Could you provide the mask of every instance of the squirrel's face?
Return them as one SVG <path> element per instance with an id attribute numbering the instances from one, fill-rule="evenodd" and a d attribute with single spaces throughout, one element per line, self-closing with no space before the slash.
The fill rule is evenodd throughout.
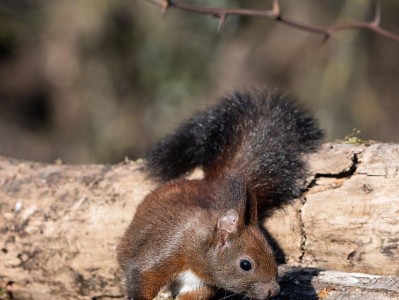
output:
<path id="1" fill-rule="evenodd" d="M 270 246 L 261 232 L 258 226 L 251 225 L 243 226 L 240 228 L 229 227 L 222 223 L 227 219 L 232 220 L 228 212 L 219 222 L 215 243 L 210 251 L 210 267 L 215 285 L 224 289 L 256 299 L 265 299 L 277 295 L 280 289 L 276 280 L 277 274 L 277 269 L 275 259 L 272 250 Z M 224 229 L 230 230 L 230 233 Z"/>

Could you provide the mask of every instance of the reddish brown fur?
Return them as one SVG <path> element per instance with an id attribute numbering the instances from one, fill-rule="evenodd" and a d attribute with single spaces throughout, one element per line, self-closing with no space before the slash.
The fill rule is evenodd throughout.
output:
<path id="1" fill-rule="evenodd" d="M 219 287 L 239 293 L 247 294 L 254 298 L 260 295 L 246 288 L 256 282 L 267 284 L 276 280 L 276 266 L 273 254 L 258 226 L 256 211 L 256 199 L 246 190 L 245 185 L 240 178 L 232 175 L 215 181 L 199 180 L 178 180 L 165 184 L 150 194 L 137 209 L 136 215 L 118 247 L 118 259 L 126 274 L 126 286 L 128 296 L 137 300 L 152 300 L 163 285 L 171 284 L 183 271 L 190 270 L 205 283 L 204 288 L 182 296 L 178 299 L 207 299 L 211 296 L 200 291 L 212 290 Z M 239 260 L 241 256 L 251 258 L 255 265 L 253 271 L 247 272 L 240 269 Z M 237 215 L 237 220 L 231 221 L 227 216 L 227 224 L 220 220 L 228 214 Z"/>
<path id="2" fill-rule="evenodd" d="M 212 298 L 214 295 L 215 294 L 213 290 L 208 288 L 204 288 L 194 292 L 189 292 L 181 294 L 178 296 L 178 300 L 206 300 Z"/>

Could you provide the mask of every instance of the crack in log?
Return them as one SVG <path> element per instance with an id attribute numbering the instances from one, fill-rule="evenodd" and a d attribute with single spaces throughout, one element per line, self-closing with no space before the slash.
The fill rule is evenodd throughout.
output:
<path id="1" fill-rule="evenodd" d="M 352 163 L 349 169 L 342 171 L 338 173 L 316 173 L 315 172 L 314 177 L 306 187 L 305 186 L 304 193 L 305 193 L 312 189 L 317 183 L 318 178 L 333 178 L 338 179 L 349 178 L 353 176 L 355 174 L 359 164 L 360 164 L 357 153 L 353 153 L 353 155 L 351 159 Z"/>
<path id="2" fill-rule="evenodd" d="M 327 178 L 335 178 L 337 179 L 348 178 L 352 177 L 355 173 L 358 167 L 359 162 L 357 153 L 353 153 L 353 157 L 351 158 L 352 162 L 352 164 L 349 168 L 348 170 L 340 172 L 341 173 L 335 174 L 330 174 L 316 173 L 315 177 L 316 181 L 317 179 L 322 177 Z"/>
<path id="3" fill-rule="evenodd" d="M 339 179 L 348 178 L 352 177 L 355 173 L 360 163 L 358 157 L 358 153 L 354 153 L 351 159 L 352 163 L 349 169 L 342 171 L 338 173 L 327 174 L 321 173 L 316 173 L 313 178 L 305 188 L 303 193 L 305 194 L 309 191 L 315 186 L 317 185 L 317 180 L 320 178 L 332 178 Z M 297 210 L 297 215 L 298 221 L 300 225 L 300 251 L 299 262 L 302 263 L 306 252 L 306 246 L 307 236 L 304 222 L 303 221 L 302 209 L 305 205 L 307 201 L 306 196 L 301 198 L 301 206 Z"/>
<path id="4" fill-rule="evenodd" d="M 307 237 L 305 228 L 302 216 L 302 209 L 304 205 L 305 205 L 307 200 L 305 196 L 301 199 L 302 204 L 298 209 L 297 213 L 298 219 L 300 226 L 300 238 L 301 236 L 300 243 L 300 251 L 301 253 L 299 257 L 299 262 L 302 263 L 305 255 L 305 250 Z"/>

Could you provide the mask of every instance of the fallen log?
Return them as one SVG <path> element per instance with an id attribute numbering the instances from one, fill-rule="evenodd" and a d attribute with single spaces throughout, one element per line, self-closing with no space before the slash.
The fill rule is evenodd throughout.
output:
<path id="1" fill-rule="evenodd" d="M 265 221 L 265 225 L 279 243 L 285 254 L 287 262 L 307 266 L 351 272 L 363 272 L 371 274 L 399 275 L 399 145 L 387 144 L 359 145 L 355 146 L 344 144 L 326 144 L 320 151 L 309 158 L 311 165 L 311 175 L 307 191 L 302 198 L 297 200 L 284 210 L 279 211 L 271 218 Z"/>
<path id="2" fill-rule="evenodd" d="M 120 275 L 115 258 L 115 250 L 118 240 L 130 221 L 138 204 L 151 189 L 155 188 L 157 184 L 147 176 L 144 163 L 127 161 L 117 165 L 99 165 L 77 166 L 57 164 L 45 164 L 0 158 L 0 299 L 93 299 L 122 298 Z M 277 212 L 265 222 L 265 226 L 281 248 L 288 263 L 318 269 L 281 267 L 283 293 L 302 295 L 292 299 L 313 299 L 316 294 L 322 299 L 398 299 L 399 251 L 398 243 L 399 239 L 399 146 L 386 144 L 360 145 L 326 144 L 319 152 L 309 157 L 311 171 L 304 196 L 282 210 Z M 328 269 L 392 276 L 377 276 L 319 271 Z M 303 295 L 299 286 L 302 281 L 308 282 Z"/>

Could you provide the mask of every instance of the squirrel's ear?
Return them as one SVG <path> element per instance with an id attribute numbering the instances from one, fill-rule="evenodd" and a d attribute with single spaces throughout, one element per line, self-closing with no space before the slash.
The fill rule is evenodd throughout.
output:
<path id="1" fill-rule="evenodd" d="M 236 210 L 230 210 L 222 216 L 219 220 L 218 223 L 217 237 L 217 241 L 216 243 L 218 248 L 224 248 L 228 246 L 228 241 L 230 234 L 237 231 L 238 230 L 239 222 L 239 216 Z"/>
<path id="2" fill-rule="evenodd" d="M 218 229 L 221 230 L 231 233 L 237 231 L 238 227 L 239 217 L 238 213 L 234 210 L 230 210 L 220 218 L 218 222 Z"/>
<path id="3" fill-rule="evenodd" d="M 258 226 L 259 222 L 258 217 L 258 212 L 257 201 L 256 192 L 254 188 L 247 190 L 247 196 L 246 194 L 247 199 L 246 204 L 246 214 L 245 216 L 246 224 L 250 224 L 253 225 Z"/>

